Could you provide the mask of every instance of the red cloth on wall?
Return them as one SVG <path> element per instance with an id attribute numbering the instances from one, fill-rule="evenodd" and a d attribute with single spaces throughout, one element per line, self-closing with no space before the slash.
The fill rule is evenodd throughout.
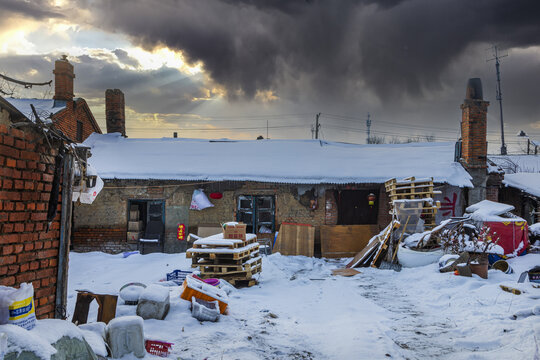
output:
<path id="1" fill-rule="evenodd" d="M 528 235 L 528 226 L 526 221 L 503 221 L 499 222 L 484 222 L 484 226 L 488 226 L 490 230 L 490 233 L 493 239 L 500 238 L 497 244 L 503 248 L 505 255 L 511 254 L 519 247 L 521 242 L 523 242 L 523 246 L 516 255 L 520 255 L 529 246 Z"/>

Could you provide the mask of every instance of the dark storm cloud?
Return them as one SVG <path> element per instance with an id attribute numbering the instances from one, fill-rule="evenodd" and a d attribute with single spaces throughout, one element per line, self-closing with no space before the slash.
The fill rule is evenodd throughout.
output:
<path id="1" fill-rule="evenodd" d="M 119 88 L 125 93 L 126 105 L 141 113 L 171 113 L 188 112 L 198 105 L 199 101 L 193 101 L 193 98 L 203 98 L 206 94 L 203 88 L 202 79 L 195 77 L 187 77 L 175 69 L 164 67 L 154 70 L 138 71 L 121 68 L 118 64 L 86 55 L 69 58 L 74 67 L 76 77 L 74 81 L 75 96 L 91 99 L 98 99 L 103 103 L 105 95 L 105 90 L 109 88 Z M 52 71 L 54 67 L 54 60 L 59 58 L 61 54 L 50 54 L 46 56 L 38 55 L 8 55 L 0 56 L 0 71 L 12 77 L 29 81 L 46 81 L 53 78 Z M 47 87 L 35 87 L 31 89 L 16 88 L 15 97 L 30 98 L 52 97 L 51 88 Z M 29 70 L 37 70 L 33 76 L 29 75 Z"/>
<path id="2" fill-rule="evenodd" d="M 249 99 L 259 90 L 271 89 L 280 92 L 283 88 L 336 97 L 357 97 L 362 89 L 373 90 L 381 98 L 404 95 L 415 96 L 441 87 L 441 75 L 469 46 L 482 43 L 496 42 L 508 47 L 522 47 L 540 44 L 540 2 L 533 0 L 397 0 L 389 1 L 359 0 L 354 1 L 288 0 L 226 0 L 170 1 L 150 2 L 141 0 L 123 1 L 85 0 L 84 3 L 92 7 L 96 26 L 130 35 L 134 41 L 148 48 L 163 45 L 183 51 L 191 62 L 202 61 L 211 77 L 228 89 L 230 95 L 242 91 Z"/>
<path id="3" fill-rule="evenodd" d="M 45 0 L 34 0 L 30 1 L 12 0 L 2 0 L 0 3 L 0 10 L 3 14 L 8 13 L 13 13 L 33 18 L 38 20 L 42 19 L 51 18 L 60 18 L 64 16 L 57 7 L 51 5 L 49 1 Z"/>
<path id="4" fill-rule="evenodd" d="M 124 64 L 135 67 L 136 68 L 140 66 L 140 64 L 138 60 L 128 55 L 128 53 L 124 50 L 120 49 L 117 49 L 112 52 L 117 56 L 118 60 Z"/>

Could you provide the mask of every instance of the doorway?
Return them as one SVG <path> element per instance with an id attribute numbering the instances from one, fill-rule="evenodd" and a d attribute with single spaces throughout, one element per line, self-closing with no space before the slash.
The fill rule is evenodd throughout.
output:
<path id="1" fill-rule="evenodd" d="M 128 201 L 128 231 L 136 226 L 133 222 L 137 220 L 139 231 L 139 251 L 143 254 L 155 252 L 163 252 L 165 231 L 165 202 L 162 200 L 145 200 L 133 199 Z M 138 214 L 138 219 L 133 218 Z"/>
<path id="2" fill-rule="evenodd" d="M 338 225 L 354 225 L 377 224 L 378 212 L 379 205 L 378 202 L 378 198 L 377 196 L 371 205 L 368 199 L 370 194 L 378 194 L 378 189 L 369 189 L 367 190 L 343 190 L 338 193 L 337 201 L 338 203 Z"/>

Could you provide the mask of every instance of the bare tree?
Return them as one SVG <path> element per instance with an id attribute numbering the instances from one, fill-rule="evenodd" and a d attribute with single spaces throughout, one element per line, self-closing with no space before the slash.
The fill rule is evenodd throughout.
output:
<path id="1" fill-rule="evenodd" d="M 368 139 L 367 143 L 370 144 L 384 144 L 385 142 L 385 137 L 383 136 L 370 136 Z"/>

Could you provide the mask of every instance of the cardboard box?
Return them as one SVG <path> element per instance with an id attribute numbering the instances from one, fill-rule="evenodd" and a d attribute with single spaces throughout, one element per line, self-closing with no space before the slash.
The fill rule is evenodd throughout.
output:
<path id="1" fill-rule="evenodd" d="M 139 209 L 139 205 L 131 205 L 130 210 L 131 211 L 138 211 Z"/>
<path id="2" fill-rule="evenodd" d="M 141 236 L 141 233 L 136 231 L 134 232 L 129 231 L 128 233 L 127 231 L 127 242 L 132 243 L 138 243 L 139 240 Z"/>
<path id="3" fill-rule="evenodd" d="M 138 232 L 142 231 L 143 227 L 143 222 L 141 221 L 129 221 L 128 224 L 128 231 L 133 232 Z"/>
<path id="4" fill-rule="evenodd" d="M 129 213 L 129 220 L 132 221 L 138 221 L 139 219 L 140 213 L 139 215 L 139 210 L 131 210 Z"/>
<path id="5" fill-rule="evenodd" d="M 246 224 L 240 223 L 238 224 L 233 226 L 229 225 L 224 228 L 223 231 L 223 237 L 226 239 L 235 239 L 246 240 Z"/>
<path id="6" fill-rule="evenodd" d="M 200 237 L 208 237 L 214 235 L 219 234 L 223 232 L 223 228 L 218 224 L 200 224 L 198 227 L 197 231 L 197 235 Z"/>

